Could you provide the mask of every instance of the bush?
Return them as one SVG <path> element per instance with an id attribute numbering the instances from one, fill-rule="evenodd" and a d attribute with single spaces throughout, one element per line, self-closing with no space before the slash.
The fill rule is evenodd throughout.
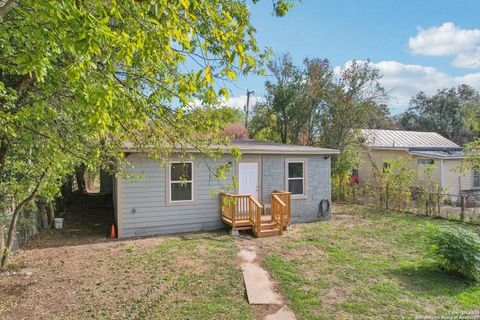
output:
<path id="1" fill-rule="evenodd" d="M 447 227 L 429 226 L 427 234 L 428 242 L 431 248 L 431 252 L 444 270 L 456 272 L 467 278 L 480 282 L 480 236 L 472 231 L 458 227 Z"/>

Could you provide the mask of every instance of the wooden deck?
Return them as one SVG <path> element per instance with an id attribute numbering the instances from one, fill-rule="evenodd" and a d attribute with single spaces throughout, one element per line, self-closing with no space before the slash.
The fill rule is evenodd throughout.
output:
<path id="1" fill-rule="evenodd" d="M 274 191 L 271 196 L 271 215 L 264 215 L 263 212 L 264 207 L 252 195 L 232 194 L 222 194 L 222 204 L 221 217 L 223 222 L 232 227 L 232 230 L 252 230 L 253 234 L 257 237 L 281 235 L 285 227 L 291 224 L 290 206 L 291 193 L 283 191 Z"/>

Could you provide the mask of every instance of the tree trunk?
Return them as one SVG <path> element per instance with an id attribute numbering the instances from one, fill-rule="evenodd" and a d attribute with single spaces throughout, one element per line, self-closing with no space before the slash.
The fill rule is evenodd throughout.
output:
<path id="1" fill-rule="evenodd" d="M 86 193 L 87 191 L 85 177 L 86 170 L 86 166 L 83 164 L 82 164 L 75 170 L 75 174 L 77 183 L 79 189 L 82 193 Z"/>
<path id="2" fill-rule="evenodd" d="M 4 241 L 5 241 L 4 236 L 4 228 L 3 223 L 0 222 L 0 257 L 3 257 L 4 255 L 4 248 L 5 250 Z"/>
<path id="3" fill-rule="evenodd" d="M 48 227 L 46 228 L 50 229 L 52 228 L 54 221 L 54 207 L 52 201 L 49 201 L 46 206 L 46 210 L 48 222 Z"/>
<path id="4" fill-rule="evenodd" d="M 3 172 L 7 156 L 8 148 L 8 142 L 5 138 L 1 138 L 0 141 L 0 179 L 3 175 Z"/>
<path id="5" fill-rule="evenodd" d="M 0 6 L 0 20 L 2 20 L 7 13 L 11 10 L 13 9 L 17 2 L 18 1 L 12 0 L 8 0 L 2 5 L 4 6 Z"/>
<path id="6" fill-rule="evenodd" d="M 13 243 L 15 237 L 16 225 L 20 214 L 26 205 L 32 201 L 35 197 L 39 191 L 42 184 L 47 174 L 48 170 L 46 169 L 41 176 L 37 184 L 34 189 L 27 198 L 24 199 L 15 209 L 13 214 L 8 231 L 6 249 L 3 253 L 0 267 L 4 267 L 7 265 L 11 249 L 12 249 Z"/>

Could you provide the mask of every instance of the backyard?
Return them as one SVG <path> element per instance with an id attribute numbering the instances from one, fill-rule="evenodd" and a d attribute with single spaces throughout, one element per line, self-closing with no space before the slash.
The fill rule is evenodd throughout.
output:
<path id="1" fill-rule="evenodd" d="M 141 319 L 148 318 L 171 319 L 259 319 L 263 310 L 248 305 L 237 255 L 240 246 L 253 245 L 257 247 L 260 262 L 270 273 L 277 283 L 277 289 L 299 319 L 413 318 L 417 315 L 423 315 L 480 310 L 480 287 L 457 276 L 440 271 L 426 254 L 422 239 L 423 228 L 427 223 L 442 224 L 459 224 L 449 221 L 404 214 L 368 212 L 362 207 L 338 207 L 331 221 L 297 225 L 281 237 L 254 239 L 247 237 L 233 238 L 226 232 L 210 232 L 126 240 L 112 241 L 93 235 L 64 239 L 66 235 L 53 231 L 44 232 L 29 242 L 26 248 L 14 256 L 9 269 L 0 274 L 0 318 L 52 318 Z M 479 232 L 480 226 L 466 226 Z"/>

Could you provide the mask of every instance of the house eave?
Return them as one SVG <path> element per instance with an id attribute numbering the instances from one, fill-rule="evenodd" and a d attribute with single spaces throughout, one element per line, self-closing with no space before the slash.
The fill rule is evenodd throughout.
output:
<path id="1" fill-rule="evenodd" d="M 461 160 L 465 159 L 465 156 L 448 156 L 432 155 L 426 154 L 419 152 L 410 152 L 408 153 L 412 155 L 419 156 L 429 158 L 437 159 L 450 160 Z"/>
<path id="2" fill-rule="evenodd" d="M 243 149 L 245 150 L 240 149 L 241 154 L 265 154 L 276 155 L 280 154 L 297 155 L 335 155 L 340 154 L 340 151 L 335 149 L 319 149 L 318 151 L 314 151 L 308 150 L 309 151 L 287 150 L 253 150 Z M 145 153 L 145 151 L 138 148 L 123 148 L 119 150 L 124 153 Z M 198 154 L 203 153 L 195 149 L 186 149 L 181 151 L 182 152 Z M 225 147 L 224 153 L 228 153 L 230 149 L 229 147 Z"/>

